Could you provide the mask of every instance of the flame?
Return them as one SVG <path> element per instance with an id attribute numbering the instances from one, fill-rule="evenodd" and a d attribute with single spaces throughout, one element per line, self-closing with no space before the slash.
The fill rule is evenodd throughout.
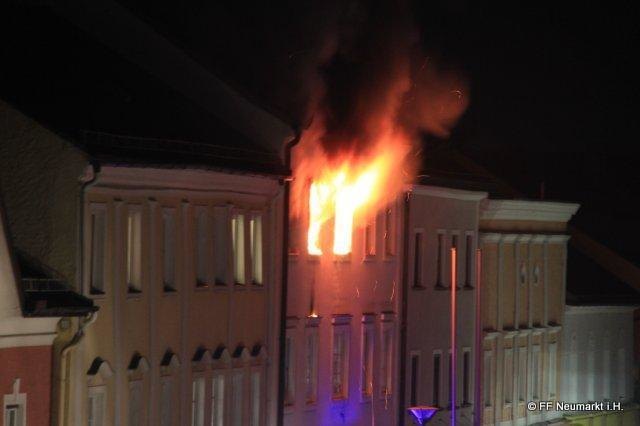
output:
<path id="1" fill-rule="evenodd" d="M 376 207 L 388 198 L 398 184 L 393 182 L 402 182 L 400 165 L 406 152 L 403 144 L 384 144 L 372 155 L 364 158 L 345 156 L 337 162 L 335 167 L 323 167 L 317 177 L 313 178 L 309 186 L 309 221 L 307 239 L 307 250 L 310 255 L 322 255 L 321 238 L 321 231 L 326 222 L 333 218 L 333 237 L 332 252 L 337 255 L 348 255 L 352 250 L 352 237 L 355 219 L 357 214 Z"/>

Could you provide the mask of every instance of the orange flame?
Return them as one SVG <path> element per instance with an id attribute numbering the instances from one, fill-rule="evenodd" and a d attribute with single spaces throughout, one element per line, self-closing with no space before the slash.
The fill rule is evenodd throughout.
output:
<path id="1" fill-rule="evenodd" d="M 324 224 L 333 218 L 333 253 L 337 255 L 348 255 L 352 250 L 352 236 L 356 215 L 378 207 L 381 203 L 388 202 L 401 186 L 403 180 L 402 165 L 409 145 L 402 143 L 383 143 L 370 156 L 358 157 L 344 156 L 336 167 L 321 167 L 319 175 L 312 178 L 309 188 L 309 223 L 307 237 L 307 250 L 310 255 L 323 255 L 320 234 Z"/>

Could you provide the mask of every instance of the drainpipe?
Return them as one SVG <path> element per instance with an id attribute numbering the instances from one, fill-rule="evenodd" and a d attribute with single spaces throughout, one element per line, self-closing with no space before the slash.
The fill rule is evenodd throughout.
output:
<path id="1" fill-rule="evenodd" d="M 82 340 L 84 336 L 84 329 L 96 321 L 97 317 L 97 312 L 92 312 L 78 321 L 78 329 L 70 341 L 62 349 L 60 353 L 60 368 L 64 371 L 61 376 L 59 388 L 60 388 L 57 403 L 60 410 L 56 419 L 51 420 L 56 424 L 64 425 L 69 424 L 69 407 L 70 397 L 68 391 L 68 385 L 71 377 L 70 368 L 66 368 L 65 358 Z M 62 415 L 62 420 L 60 423 L 60 412 Z"/>
<path id="2" fill-rule="evenodd" d="M 285 394 L 284 378 L 286 330 L 288 283 L 288 269 L 289 213 L 291 176 L 284 179 L 283 210 L 283 229 L 282 236 L 283 240 L 282 249 L 282 282 L 280 308 L 280 329 L 279 352 L 278 389 L 277 424 L 282 426 L 284 417 L 284 392 Z M 291 171 L 291 150 L 300 140 L 301 132 L 296 130 L 294 138 L 286 144 L 284 154 L 285 167 Z"/>
<path id="3" fill-rule="evenodd" d="M 401 314 L 400 331 L 400 349 L 399 396 L 398 400 L 399 406 L 398 414 L 399 418 L 398 425 L 400 426 L 404 425 L 405 417 L 406 381 L 407 360 L 406 359 L 407 347 L 407 323 L 408 291 L 408 258 L 409 234 L 408 230 L 409 224 L 409 213 L 411 192 L 406 192 L 403 205 L 402 250 L 402 270 L 401 274 L 402 286 Z"/>

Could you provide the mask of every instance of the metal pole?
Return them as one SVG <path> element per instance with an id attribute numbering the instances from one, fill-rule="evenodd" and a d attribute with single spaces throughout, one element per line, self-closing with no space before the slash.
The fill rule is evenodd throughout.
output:
<path id="1" fill-rule="evenodd" d="M 456 296 L 457 278 L 456 274 L 457 270 L 457 257 L 456 248 L 452 246 L 451 251 L 451 350 L 450 373 L 451 424 L 452 426 L 456 426 L 456 314 Z"/>

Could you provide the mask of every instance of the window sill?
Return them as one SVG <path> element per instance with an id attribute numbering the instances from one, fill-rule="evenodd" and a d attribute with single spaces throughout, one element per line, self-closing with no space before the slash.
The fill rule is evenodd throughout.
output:
<path id="1" fill-rule="evenodd" d="M 474 290 L 475 288 L 475 287 L 469 284 L 465 284 L 463 287 L 463 290 Z"/>
<path id="2" fill-rule="evenodd" d="M 237 290 L 242 290 L 242 291 L 246 290 L 249 286 L 247 284 L 235 283 L 233 286 L 234 290 L 239 291 Z"/>
<path id="3" fill-rule="evenodd" d="M 210 288 L 211 287 L 207 284 L 198 284 L 194 287 L 194 291 L 200 292 L 203 291 L 208 291 Z"/>
<path id="4" fill-rule="evenodd" d="M 177 296 L 178 292 L 176 289 L 169 289 L 165 288 L 164 290 L 163 288 L 162 296 L 165 297 L 172 297 Z"/>
<path id="5" fill-rule="evenodd" d="M 363 257 L 363 263 L 372 263 L 376 261 L 377 260 L 377 256 L 374 254 L 368 254 Z"/>
<path id="6" fill-rule="evenodd" d="M 226 285 L 228 284 L 220 283 L 216 283 L 212 288 L 214 292 L 228 291 L 230 286 Z"/>
<path id="7" fill-rule="evenodd" d="M 440 291 L 444 291 L 449 290 L 449 287 L 444 286 L 441 284 L 436 284 L 436 286 L 434 288 L 435 290 Z"/>
<path id="8" fill-rule="evenodd" d="M 304 411 L 314 411 L 317 409 L 318 405 L 317 406 L 317 401 L 312 401 L 314 402 L 307 402 L 304 407 Z"/>
<path id="9" fill-rule="evenodd" d="M 142 298 L 142 292 L 140 291 L 128 291 L 126 297 L 127 300 L 137 300 Z"/>
<path id="10" fill-rule="evenodd" d="M 331 401 L 333 403 L 343 403 L 348 401 L 348 397 L 344 396 L 332 396 Z"/>
<path id="11" fill-rule="evenodd" d="M 108 298 L 106 292 L 102 291 L 91 291 L 90 289 L 88 296 L 90 298 L 96 300 L 100 300 Z"/>
<path id="12" fill-rule="evenodd" d="M 412 290 L 421 291 L 427 290 L 426 289 L 426 287 L 422 285 L 415 285 L 411 287 Z"/>

